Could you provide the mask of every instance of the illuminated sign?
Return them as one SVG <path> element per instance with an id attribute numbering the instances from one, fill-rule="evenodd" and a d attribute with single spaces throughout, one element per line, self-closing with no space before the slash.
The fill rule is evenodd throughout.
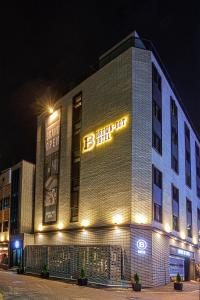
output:
<path id="1" fill-rule="evenodd" d="M 119 119 L 114 122 L 107 125 L 96 130 L 96 132 L 92 132 L 83 137 L 83 146 L 82 151 L 83 153 L 88 152 L 94 149 L 94 147 L 97 147 L 102 145 L 111 141 L 113 137 L 113 133 L 118 131 L 124 128 L 127 124 L 128 119 L 126 116 Z"/>
<path id="2" fill-rule="evenodd" d="M 147 242 L 145 240 L 141 239 L 138 240 L 136 246 L 137 244 L 137 252 L 140 254 L 146 254 Z"/>
<path id="3" fill-rule="evenodd" d="M 190 252 L 182 249 L 178 249 L 177 252 L 177 253 L 181 255 L 190 257 Z"/>

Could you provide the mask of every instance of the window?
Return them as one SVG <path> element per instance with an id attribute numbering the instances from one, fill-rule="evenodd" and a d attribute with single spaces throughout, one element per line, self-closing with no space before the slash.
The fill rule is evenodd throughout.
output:
<path id="1" fill-rule="evenodd" d="M 153 208 L 154 220 L 161 223 L 162 221 L 162 174 L 154 165 L 153 168 Z"/>
<path id="2" fill-rule="evenodd" d="M 20 173 L 20 169 L 15 169 L 17 170 L 12 171 L 11 188 L 11 203 L 10 222 L 10 228 L 11 234 L 15 234 L 18 233 L 18 229 L 19 223 L 18 224 L 19 218 L 19 213 L 18 209 L 19 205 L 19 191 Z"/>
<path id="3" fill-rule="evenodd" d="M 154 132 L 153 133 L 153 146 L 160 154 L 162 151 L 162 149 L 161 140 L 158 135 Z"/>
<path id="4" fill-rule="evenodd" d="M 161 84 L 162 86 L 161 81 L 161 77 L 156 68 L 154 64 L 152 64 L 152 75 L 153 81 L 157 86 L 157 87 L 161 92 Z"/>
<path id="5" fill-rule="evenodd" d="M 8 221 L 4 221 L 6 222 L 3 222 L 3 232 L 7 232 L 8 230 Z"/>
<path id="6" fill-rule="evenodd" d="M 196 192 L 198 197 L 200 198 L 200 149 L 196 141 L 195 144 L 195 149 L 196 165 Z"/>
<path id="7" fill-rule="evenodd" d="M 3 209 L 9 208 L 10 199 L 11 198 L 7 197 L 3 199 L 2 206 Z"/>
<path id="8" fill-rule="evenodd" d="M 191 158 L 190 141 L 190 131 L 186 123 L 185 124 L 185 177 L 186 185 L 191 188 Z"/>
<path id="9" fill-rule="evenodd" d="M 186 198 L 186 211 L 187 217 L 186 215 L 187 219 L 187 233 L 188 237 L 192 238 L 192 204 L 190 200 Z"/>
<path id="10" fill-rule="evenodd" d="M 179 191 L 172 183 L 172 208 L 173 224 L 173 230 L 178 231 L 179 231 Z"/>
<path id="11" fill-rule="evenodd" d="M 156 102 L 156 101 L 153 100 L 153 113 L 155 118 L 161 123 L 162 121 L 162 113 L 161 109 Z"/>
<path id="12" fill-rule="evenodd" d="M 179 171 L 178 152 L 178 110 L 174 99 L 172 97 L 170 98 L 171 104 L 171 167 L 177 174 Z"/>
<path id="13" fill-rule="evenodd" d="M 198 242 L 200 242 L 200 210 L 198 207 L 197 210 L 197 220 L 198 234 Z"/>
<path id="14" fill-rule="evenodd" d="M 152 100 L 153 98 L 152 105 L 152 146 L 158 153 L 162 155 L 162 102 L 161 83 L 161 78 L 155 66 L 153 64 L 152 66 Z"/>
<path id="15" fill-rule="evenodd" d="M 70 204 L 71 208 L 71 214 L 70 221 L 73 222 L 77 222 L 78 220 L 78 215 L 79 197 L 80 175 L 80 135 L 81 125 L 82 103 L 82 94 L 79 94 L 73 98 L 72 109 L 72 144 L 71 165 L 71 200 Z"/>

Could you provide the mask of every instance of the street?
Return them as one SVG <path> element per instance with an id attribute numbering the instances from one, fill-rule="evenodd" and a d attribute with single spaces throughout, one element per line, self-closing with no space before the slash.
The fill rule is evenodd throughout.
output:
<path id="1" fill-rule="evenodd" d="M 107 299 L 112 300 L 166 300 L 198 300 L 199 298 L 198 283 L 184 283 L 184 292 L 175 292 L 171 284 L 167 286 L 151 289 L 145 289 L 140 293 L 133 292 L 131 289 L 116 289 L 106 288 L 80 287 L 74 284 L 68 284 L 64 282 L 43 279 L 25 275 L 20 275 L 10 272 L 0 271 L 0 289 L 2 292 L 5 300 L 8 299 L 22 299 L 58 300 L 103 300 Z"/>

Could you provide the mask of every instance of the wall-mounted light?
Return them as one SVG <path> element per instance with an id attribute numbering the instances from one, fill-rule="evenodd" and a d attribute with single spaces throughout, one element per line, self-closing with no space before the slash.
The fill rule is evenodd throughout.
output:
<path id="1" fill-rule="evenodd" d="M 116 233 L 119 233 L 120 231 L 119 227 L 118 227 L 116 224 L 114 228 Z"/>
<path id="2" fill-rule="evenodd" d="M 48 111 L 51 115 L 54 111 L 54 110 L 52 106 L 50 106 L 48 107 Z"/>
<path id="3" fill-rule="evenodd" d="M 17 239 L 14 244 L 15 246 L 15 248 L 19 248 L 20 247 L 20 243 Z"/>
<path id="4" fill-rule="evenodd" d="M 145 215 L 141 214 L 137 214 L 135 217 L 135 222 L 139 224 L 146 224 L 147 222 L 147 217 Z"/>
<path id="5" fill-rule="evenodd" d="M 38 227 L 38 230 L 41 231 L 43 230 L 43 227 L 41 223 Z"/>
<path id="6" fill-rule="evenodd" d="M 85 236 L 86 234 L 87 236 L 88 232 L 84 227 L 82 231 Z"/>
<path id="7" fill-rule="evenodd" d="M 165 224 L 164 228 L 167 233 L 170 233 L 171 231 L 171 229 L 169 224 Z"/>
<path id="8" fill-rule="evenodd" d="M 113 223 L 117 225 L 121 224 L 122 222 L 122 215 L 120 214 L 116 214 L 113 218 Z"/>
<path id="9" fill-rule="evenodd" d="M 193 237 L 193 244 L 197 244 L 197 238 Z"/>
<path id="10" fill-rule="evenodd" d="M 84 219 L 83 221 L 82 219 L 81 226 L 84 227 L 88 227 L 89 225 L 89 220 L 88 219 Z"/>
<path id="11" fill-rule="evenodd" d="M 182 231 L 180 234 L 181 239 L 185 239 L 186 237 L 185 232 Z"/>
<path id="12" fill-rule="evenodd" d="M 59 230 L 63 229 L 64 225 L 61 221 L 57 226 L 57 227 Z"/>
<path id="13" fill-rule="evenodd" d="M 2 234 L 1 236 L 1 240 L 2 242 L 6 239 L 5 238 Z"/>

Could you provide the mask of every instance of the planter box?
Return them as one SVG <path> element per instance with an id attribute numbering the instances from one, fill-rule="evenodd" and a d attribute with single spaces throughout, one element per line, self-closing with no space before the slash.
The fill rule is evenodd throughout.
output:
<path id="1" fill-rule="evenodd" d="M 79 286 L 87 286 L 88 282 L 88 279 L 86 278 L 81 279 L 83 278 L 79 278 L 77 283 L 78 283 Z"/>
<path id="2" fill-rule="evenodd" d="M 49 272 L 41 272 L 41 278 L 43 278 L 48 279 L 49 277 Z"/>
<path id="3" fill-rule="evenodd" d="M 174 289 L 177 290 L 182 291 L 183 289 L 183 283 L 178 282 L 174 282 Z"/>
<path id="4" fill-rule="evenodd" d="M 132 283 L 132 287 L 134 291 L 141 291 L 141 284 L 139 283 Z"/>

